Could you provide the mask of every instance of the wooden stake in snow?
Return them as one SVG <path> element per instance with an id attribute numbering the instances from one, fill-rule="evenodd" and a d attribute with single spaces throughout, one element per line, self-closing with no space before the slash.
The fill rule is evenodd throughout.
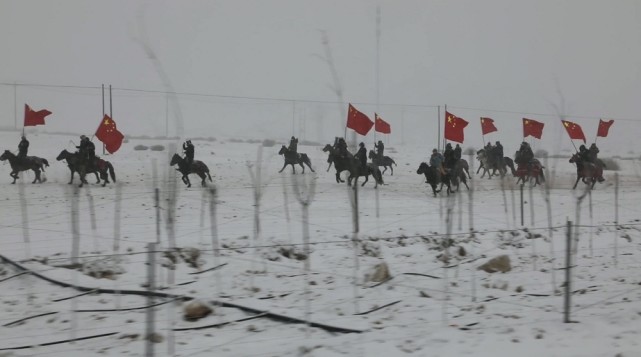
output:
<path id="1" fill-rule="evenodd" d="M 358 253 L 359 245 L 359 221 L 358 182 L 358 177 L 354 178 L 353 188 L 347 185 L 348 191 L 348 195 L 352 209 L 353 229 L 352 241 L 354 257 L 353 276 L 353 292 L 354 310 L 354 314 L 358 314 L 360 309 L 359 308 L 358 298 L 359 288 L 359 277 L 358 279 L 359 265 Z"/>
<path id="2" fill-rule="evenodd" d="M 470 180 L 470 188 L 468 191 L 468 206 L 469 224 L 470 238 L 469 251 L 469 255 L 473 260 L 474 254 L 473 248 L 475 239 L 473 205 L 473 196 L 475 188 L 475 180 Z M 476 269 L 472 269 L 471 288 L 472 302 L 476 302 Z M 470 171 L 474 173 L 474 162 L 472 153 L 470 153 L 468 161 L 470 162 Z"/>
<path id="3" fill-rule="evenodd" d="M 154 303 L 155 277 L 155 256 L 157 247 L 157 243 L 148 243 L 147 247 L 148 253 L 148 270 L 147 289 L 150 293 L 148 296 L 148 306 L 152 306 Z M 145 344 L 145 356 L 150 357 L 154 357 L 154 347 L 153 336 L 155 332 L 155 309 L 152 307 L 146 308 L 146 321 Z"/>
<path id="4" fill-rule="evenodd" d="M 79 246 L 80 242 L 79 225 L 79 191 L 78 187 L 74 185 L 71 191 L 71 222 L 72 238 L 71 261 L 71 265 L 76 265 L 80 262 L 78 261 L 79 255 Z"/>
<path id="5" fill-rule="evenodd" d="M 301 205 L 302 210 L 303 232 L 304 253 L 306 257 L 304 261 L 305 278 L 304 282 L 305 303 L 305 320 L 307 321 L 306 336 L 309 337 L 311 328 L 310 324 L 311 318 L 311 297 L 309 276 L 311 261 L 311 253 L 309 243 L 310 239 L 309 234 L 309 207 L 312 203 L 315 192 L 316 175 L 312 175 L 309 183 L 304 180 L 304 176 L 302 174 L 300 179 L 292 175 L 292 179 L 294 192 L 298 201 Z"/>
<path id="6" fill-rule="evenodd" d="M 571 297 L 571 276 L 572 254 L 572 222 L 567 220 L 566 230 L 567 228 L 566 239 L 566 275 L 564 301 L 564 323 L 571 323 L 570 317 Z"/>
<path id="7" fill-rule="evenodd" d="M 614 263 L 615 267 L 618 267 L 618 233 L 619 225 L 618 227 L 619 221 L 618 213 L 619 201 L 619 178 L 618 173 L 615 173 L 615 202 L 614 206 L 615 212 L 615 217 L 614 224 L 615 222 L 614 237 Z"/>
<path id="8" fill-rule="evenodd" d="M 531 231 L 532 228 L 535 227 L 534 203 L 533 200 L 533 188 L 530 184 L 529 191 L 529 204 L 531 216 L 530 233 L 530 241 L 532 252 L 532 262 L 534 272 L 537 268 L 537 259 L 536 240 L 533 233 Z"/>
<path id="9" fill-rule="evenodd" d="M 550 267 L 552 286 L 552 295 L 556 295 L 556 277 L 555 273 L 556 269 L 556 262 L 554 244 L 554 234 L 552 216 L 552 212 L 550 194 L 550 185 L 549 180 L 545 180 L 545 187 L 544 196 L 546 204 L 547 210 L 549 243 L 550 249 L 550 259 L 551 267 Z M 546 168 L 545 177 L 550 178 L 551 177 L 549 173 Z M 547 162 L 545 166 L 547 167 Z"/>
<path id="10" fill-rule="evenodd" d="M 24 186 L 24 182 L 21 180 L 18 185 L 19 187 L 19 194 L 21 210 L 22 224 L 22 228 L 23 240 L 25 247 L 25 259 L 31 259 L 30 239 L 29 228 L 29 224 L 27 205 L 27 200 Z"/>
<path id="11" fill-rule="evenodd" d="M 220 247 L 217 226 L 217 219 L 216 210 L 218 201 L 217 200 L 217 190 L 215 186 L 209 189 L 210 196 L 209 200 L 210 212 L 210 220 L 211 230 L 212 246 L 214 258 L 214 266 L 220 266 Z M 216 301 L 220 296 L 222 289 L 222 281 L 219 268 L 215 273 L 215 285 Z"/>
<path id="12" fill-rule="evenodd" d="M 258 146 L 257 155 L 257 159 L 254 165 L 247 161 L 247 166 L 253 186 L 254 209 L 253 232 L 252 244 L 253 250 L 253 258 L 251 262 L 250 286 L 249 287 L 250 291 L 254 292 L 254 274 L 256 273 L 255 262 L 258 261 L 258 250 L 257 246 L 260 239 L 261 228 L 260 225 L 260 205 L 263 193 L 262 188 L 262 177 L 261 173 L 262 161 L 262 146 Z M 267 270 L 266 264 L 263 264 L 263 271 Z"/>

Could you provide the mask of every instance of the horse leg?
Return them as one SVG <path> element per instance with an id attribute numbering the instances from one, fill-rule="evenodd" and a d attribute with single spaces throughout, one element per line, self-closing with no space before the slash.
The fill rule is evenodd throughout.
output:
<path id="1" fill-rule="evenodd" d="M 33 170 L 35 173 L 35 177 L 31 184 L 33 184 L 37 182 L 41 183 L 40 174 L 40 170 L 38 169 L 33 169 Z"/>
<path id="2" fill-rule="evenodd" d="M 202 179 L 201 183 L 202 187 L 206 187 L 207 186 L 206 183 L 206 175 L 202 172 L 198 174 L 201 178 Z"/>
<path id="3" fill-rule="evenodd" d="M 393 176 L 393 165 L 388 166 L 390 167 L 391 172 L 391 176 Z"/>
<path id="4" fill-rule="evenodd" d="M 305 163 L 313 173 L 314 172 L 316 171 L 311 167 L 311 163 L 307 161 Z"/>
<path id="5" fill-rule="evenodd" d="M 68 184 L 72 184 L 74 176 L 75 171 L 72 170 L 71 173 L 71 177 L 69 182 L 68 183 Z"/>
<path id="6" fill-rule="evenodd" d="M 306 173 L 305 172 L 305 165 L 304 167 L 303 163 L 299 163 L 300 167 L 301 165 L 302 170 L 302 174 Z"/>
<path id="7" fill-rule="evenodd" d="M 185 175 L 183 176 L 185 183 L 186 183 L 188 188 L 192 187 L 191 186 L 190 180 L 189 179 L 187 175 Z"/>
<path id="8" fill-rule="evenodd" d="M 368 181 L 369 175 L 365 175 L 365 179 L 363 183 L 361 184 L 362 188 Z"/>
<path id="9" fill-rule="evenodd" d="M 10 174 L 10 176 L 14 179 L 12 183 L 13 184 L 15 184 L 18 177 L 18 174 L 17 173 L 12 171 Z"/>
<path id="10" fill-rule="evenodd" d="M 94 172 L 94 173 L 96 177 L 96 181 L 98 181 L 95 183 L 99 184 L 101 180 L 100 179 L 99 175 L 97 171 Z"/>
<path id="11" fill-rule="evenodd" d="M 280 171 L 277 172 L 281 173 L 287 165 L 287 163 L 286 161 Z"/>
<path id="12" fill-rule="evenodd" d="M 382 174 L 384 174 L 386 172 L 387 168 L 387 166 L 382 166 L 384 167 L 384 171 L 383 169 Z"/>
<path id="13" fill-rule="evenodd" d="M 577 174 L 577 178 L 574 185 L 573 184 L 573 189 L 575 189 L 578 184 L 578 180 L 579 181 L 581 177 L 578 175 Z"/>
<path id="14" fill-rule="evenodd" d="M 296 174 L 295 167 L 295 166 L 296 165 L 292 164 L 291 163 L 293 174 Z"/>

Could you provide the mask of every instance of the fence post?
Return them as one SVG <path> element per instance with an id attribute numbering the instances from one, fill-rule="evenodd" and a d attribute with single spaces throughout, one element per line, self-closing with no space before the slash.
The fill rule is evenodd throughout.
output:
<path id="1" fill-rule="evenodd" d="M 153 291 L 155 290 L 155 253 L 157 245 L 156 243 L 148 243 L 147 247 L 148 251 L 148 292 L 151 292 L 148 296 L 148 307 L 146 312 L 145 355 L 147 357 L 154 357 L 154 346 L 153 337 L 155 329 L 155 309 L 151 307 L 154 303 Z"/>
<path id="2" fill-rule="evenodd" d="M 618 173 L 615 173 L 615 209 L 615 218 L 614 247 L 614 263 L 615 267 L 618 267 L 618 220 L 619 222 L 618 215 L 618 211 L 619 203 L 618 199 L 619 183 L 619 178 Z"/>
<path id="3" fill-rule="evenodd" d="M 572 222 L 568 220 L 567 222 L 566 243 L 566 272 L 564 302 L 564 323 L 570 323 L 570 315 L 571 293 L 571 268 L 572 234 Z"/>

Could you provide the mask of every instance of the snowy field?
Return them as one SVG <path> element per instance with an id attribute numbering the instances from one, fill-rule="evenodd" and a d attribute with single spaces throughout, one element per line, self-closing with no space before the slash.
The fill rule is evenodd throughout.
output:
<path id="1" fill-rule="evenodd" d="M 641 208 L 641 167 L 638 160 L 620 160 L 618 196 L 614 171 L 605 171 L 606 181 L 582 199 L 577 219 L 577 198 L 585 193 L 583 183 L 573 192 L 575 169 L 565 158 L 546 162 L 549 173 L 549 211 L 544 188 L 524 189 L 523 225 L 521 221 L 520 191 L 513 177 L 488 179 L 472 174 L 473 196 L 464 189 L 455 195 L 434 197 L 417 170 L 432 148 L 389 145 L 385 153 L 397 161 L 393 176 L 384 175 L 386 185 L 375 189 L 372 180 L 358 191 L 359 229 L 356 244 L 348 186 L 337 184 L 320 147 L 298 146 L 310 157 L 317 174 L 306 171 L 295 186 L 289 167 L 279 175 L 284 159 L 277 154 L 280 144 L 262 148 L 259 207 L 255 206 L 255 191 L 248 162 L 255 175 L 260 145 L 223 140 L 195 141 L 197 158 L 210 167 L 218 200 L 211 206 L 212 192 L 199 186 L 197 176 L 191 175 L 193 186 L 187 189 L 168 162 L 170 141 L 131 139 L 114 155 L 102 156 L 114 165 L 118 181 L 101 188 L 90 175 L 88 186 L 70 185 L 67 165 L 54 159 L 62 149 L 72 150 L 72 136 L 32 134 L 29 154 L 49 159 L 45 184 L 30 184 L 34 174 L 26 173 L 18 184 L 12 186 L 7 162 L 0 164 L 0 255 L 48 278 L 92 289 L 143 291 L 147 290 L 147 245 L 157 241 L 154 188 L 160 188 L 160 241 L 155 258 L 156 291 L 168 295 L 154 299 L 132 294 L 91 293 L 66 300 L 83 292 L 23 273 L 5 260 L 0 264 L 0 356 L 144 356 L 148 305 L 155 304 L 156 355 L 211 356 L 638 356 L 641 352 Z M 567 219 L 578 225 L 578 244 L 572 270 L 571 323 L 563 323 Z M 182 311 L 192 297 L 209 304 L 214 312 L 196 321 L 185 321 Z M 305 273 L 304 219 L 296 188 L 309 200 L 309 274 Z M 476 268 L 501 254 L 509 256 L 511 271 L 490 273 Z M 1 132 L 2 149 L 16 149 L 20 134 Z M 373 267 L 385 262 L 392 277 L 377 283 Z M 165 145 L 165 151 L 133 150 L 138 145 Z M 111 334 L 70 343 L 43 345 L 55 341 Z M 78 206 L 78 231 L 72 228 L 74 200 Z M 176 207 L 173 231 L 167 223 L 174 202 Z M 73 235 L 79 236 L 78 256 L 73 256 Z M 259 208 L 259 234 L 255 234 L 255 208 Z M 312 321 L 313 327 L 277 316 Z M 177 250 L 170 249 L 173 234 Z M 154 162 L 159 178 L 154 183 Z M 213 249 L 217 237 L 221 249 Z"/>

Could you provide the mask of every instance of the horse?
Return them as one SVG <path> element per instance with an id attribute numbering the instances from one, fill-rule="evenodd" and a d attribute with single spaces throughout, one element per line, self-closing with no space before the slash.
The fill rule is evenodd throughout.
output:
<path id="1" fill-rule="evenodd" d="M 589 162 L 584 162 L 580 157 L 578 153 L 574 153 L 569 160 L 570 163 L 576 163 L 577 169 L 577 178 L 573 187 L 575 189 L 580 179 L 586 184 L 591 184 L 590 188 L 592 189 L 597 181 L 602 182 L 603 181 L 602 177 L 604 165 L 600 160 L 600 164 L 596 164 Z"/>
<path id="2" fill-rule="evenodd" d="M 388 167 L 391 171 L 391 175 L 393 175 L 393 166 L 391 165 L 397 165 L 393 159 L 388 156 L 383 156 L 382 160 L 379 160 L 379 158 L 377 154 L 372 150 L 370 150 L 368 156 L 372 161 L 375 165 L 385 167 L 381 174 L 384 174 Z"/>
<path id="3" fill-rule="evenodd" d="M 460 183 L 461 181 L 466 187 L 469 191 L 469 187 L 467 184 L 467 180 L 468 176 L 471 180 L 471 176 L 469 174 L 469 165 L 465 159 L 459 159 L 455 165 L 451 170 L 450 180 L 452 185 L 456 185 L 456 191 L 460 190 L 459 189 Z"/>
<path id="4" fill-rule="evenodd" d="M 282 168 L 279 173 L 283 171 L 287 165 L 292 165 L 293 174 L 296 174 L 295 167 L 296 164 L 300 165 L 303 171 L 303 175 L 305 171 L 305 166 L 302 164 L 306 164 L 312 172 L 315 172 L 311 166 L 311 161 L 305 153 L 298 153 L 291 151 L 284 145 L 283 145 L 278 153 L 279 155 L 283 155 L 285 162 Z"/>
<path id="5" fill-rule="evenodd" d="M 498 162 L 494 159 L 488 156 L 484 148 L 477 151 L 477 160 L 479 160 L 480 164 L 479 168 L 477 170 L 477 175 L 482 168 L 484 171 L 480 178 L 483 178 L 487 172 L 489 180 L 494 175 L 496 175 L 496 171 L 500 171 L 499 172 L 500 177 L 504 177 L 507 171 L 507 167 L 511 167 L 513 175 L 514 173 L 514 165 L 511 158 L 507 157 L 503 157 L 503 162 Z M 494 172 L 490 172 L 491 169 Z"/>
<path id="6" fill-rule="evenodd" d="M 533 178 L 535 179 L 535 185 L 540 184 L 545 181 L 544 170 L 543 172 L 544 167 L 537 158 L 530 161 L 530 169 L 527 163 L 519 162 L 515 171 L 514 176 L 518 178 L 516 184 L 520 183 L 524 184 L 529 181 Z"/>
<path id="7" fill-rule="evenodd" d="M 376 165 L 368 164 L 365 168 L 361 167 L 360 162 L 354 159 L 353 155 L 350 153 L 345 157 L 341 156 L 333 146 L 328 144 L 321 150 L 329 153 L 328 161 L 333 162 L 336 172 L 336 182 L 339 183 L 346 182 L 340 177 L 340 173 L 346 170 L 350 172 L 348 179 L 348 184 L 351 184 L 352 179 L 362 176 L 365 176 L 365 180 L 361 186 L 363 186 L 368 180 L 369 175 L 373 176 L 375 180 L 375 188 L 380 184 L 384 184 L 381 171 Z"/>
<path id="8" fill-rule="evenodd" d="M 179 154 L 174 154 L 170 162 L 170 166 L 178 165 L 177 169 L 182 175 L 182 181 L 188 186 L 186 187 L 191 187 L 191 183 L 188 177 L 189 174 L 197 174 L 201 179 L 201 183 L 202 187 L 207 187 L 206 178 L 209 178 L 209 181 L 212 182 L 209 169 L 206 164 L 199 160 L 195 160 L 189 165 L 186 159 L 182 158 Z"/>
<path id="9" fill-rule="evenodd" d="M 353 159 L 352 167 L 350 170 L 350 174 L 348 178 L 348 185 L 351 185 L 352 180 L 358 177 L 364 176 L 365 179 L 361 186 L 364 186 L 368 181 L 370 174 L 374 178 L 375 182 L 375 188 L 377 188 L 379 184 L 384 185 L 382 174 L 380 170 L 376 164 L 370 163 L 363 167 L 357 160 Z M 356 179 L 353 183 L 356 184 Z"/>
<path id="10" fill-rule="evenodd" d="M 447 185 L 447 194 L 455 192 L 451 190 L 450 179 L 450 174 L 447 173 L 440 175 L 440 179 L 436 168 L 432 166 L 429 166 L 426 162 L 422 162 L 419 166 L 417 170 L 417 174 L 424 174 L 426 181 L 432 188 L 435 197 L 442 189 L 443 185 Z M 437 187 L 439 183 L 441 184 L 438 190 Z"/>
<path id="11" fill-rule="evenodd" d="M 41 183 L 47 180 L 45 179 L 47 178 L 41 179 L 40 174 L 41 171 L 44 172 L 44 167 L 49 167 L 48 160 L 34 156 L 28 156 L 23 159 L 19 158 L 9 150 L 5 150 L 3 154 L 0 157 L 0 161 L 8 160 L 12 169 L 10 175 L 13 179 L 12 185 L 13 183 L 14 185 L 18 177 L 18 173 L 22 171 L 31 170 L 35 171 L 35 177 L 32 183 L 38 182 Z"/>
<path id="12" fill-rule="evenodd" d="M 115 184 L 116 178 L 114 168 L 110 162 L 97 157 L 95 159 L 94 165 L 90 167 L 84 167 L 84 174 L 91 173 L 95 173 L 97 184 L 101 184 L 101 179 L 104 181 L 101 187 L 105 187 L 108 182 L 109 184 L 109 175 Z M 72 185 L 75 171 L 79 174 L 81 181 L 80 187 L 82 187 L 84 183 L 87 183 L 84 177 L 81 173 L 81 166 L 83 166 L 83 161 L 79 153 L 71 153 L 65 149 L 60 152 L 56 159 L 59 161 L 66 160 L 68 166 L 71 172 L 71 177 L 68 183 Z"/>

